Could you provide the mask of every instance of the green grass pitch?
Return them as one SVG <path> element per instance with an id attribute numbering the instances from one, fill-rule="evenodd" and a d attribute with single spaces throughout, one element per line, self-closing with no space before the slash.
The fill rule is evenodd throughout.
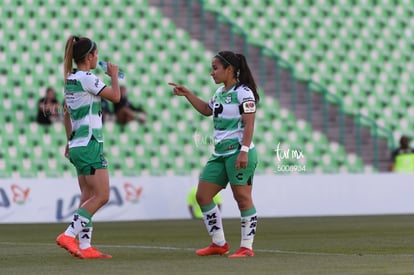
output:
<path id="1" fill-rule="evenodd" d="M 75 258 L 55 244 L 55 237 L 66 228 L 67 224 L 0 224 L 0 274 L 183 274 L 410 274 L 414 274 L 414 216 L 404 215 L 389 216 L 274 218 L 263 218 L 259 220 L 255 242 L 255 257 L 240 259 L 230 259 L 224 256 L 198 257 L 193 250 L 209 245 L 210 239 L 201 220 L 176 220 L 94 223 L 94 245 L 103 251 L 113 255 L 113 259 L 83 260 Z M 224 228 L 232 253 L 237 249 L 240 241 L 240 228 L 238 219 L 223 219 Z"/>

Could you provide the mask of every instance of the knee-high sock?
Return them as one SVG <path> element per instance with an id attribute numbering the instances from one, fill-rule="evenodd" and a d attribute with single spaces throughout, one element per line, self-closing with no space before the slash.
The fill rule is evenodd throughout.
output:
<path id="1" fill-rule="evenodd" d="M 92 225 L 89 225 L 82 229 L 78 236 L 79 242 L 79 248 L 82 249 L 86 249 L 90 247 L 91 247 L 92 233 L 93 229 Z"/>
<path id="2" fill-rule="evenodd" d="M 212 203 L 206 206 L 201 206 L 201 207 L 203 214 L 203 219 L 209 235 L 212 237 L 212 242 L 220 246 L 223 246 L 226 242 L 224 234 L 224 231 L 222 223 L 222 219 L 220 211 L 217 205 L 213 202 Z"/>
<path id="3" fill-rule="evenodd" d="M 73 237 L 76 237 L 79 233 L 82 230 L 91 222 L 92 216 L 89 212 L 82 208 L 79 208 L 75 214 L 74 213 L 73 219 L 71 223 L 68 227 L 65 232 L 65 236 L 66 235 Z"/>
<path id="4" fill-rule="evenodd" d="M 255 233 L 256 235 L 257 219 L 257 215 L 255 207 L 253 207 L 250 209 L 245 211 L 241 211 L 241 247 L 245 247 L 251 249 L 252 249 Z"/>

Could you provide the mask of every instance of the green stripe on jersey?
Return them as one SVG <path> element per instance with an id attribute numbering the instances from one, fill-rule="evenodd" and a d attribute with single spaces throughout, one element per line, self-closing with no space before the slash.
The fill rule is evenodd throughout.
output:
<path id="1" fill-rule="evenodd" d="M 88 125 L 82 125 L 76 130 L 74 135 L 71 140 L 75 140 L 75 139 L 88 137 L 89 133 L 89 129 Z M 102 129 L 98 128 L 93 128 L 92 130 L 92 134 L 98 142 L 102 142 L 103 140 L 103 136 Z"/>
<path id="2" fill-rule="evenodd" d="M 70 110 L 70 114 L 73 120 L 79 120 L 89 115 L 90 106 L 88 105 L 84 105 L 86 106 L 82 106 L 76 109 L 72 109 Z"/>
<path id="3" fill-rule="evenodd" d="M 92 130 L 92 134 L 98 142 L 102 142 L 103 140 L 103 133 L 101 128 L 93 128 Z"/>
<path id="4" fill-rule="evenodd" d="M 82 125 L 75 131 L 74 135 L 71 140 L 77 139 L 79 138 L 88 137 L 89 133 L 89 126 L 87 125 Z"/>
<path id="5" fill-rule="evenodd" d="M 222 141 L 215 144 L 215 153 L 220 155 L 229 153 L 230 152 L 237 150 L 239 146 L 239 141 L 236 137 L 236 139 L 227 139 Z"/>
<path id="6" fill-rule="evenodd" d="M 66 91 L 75 93 L 76 92 L 84 92 L 84 91 L 83 87 L 80 81 L 71 79 L 72 80 L 67 80 L 67 81 L 65 85 L 65 89 Z"/>
<path id="7" fill-rule="evenodd" d="M 217 130 L 227 130 L 225 131 L 237 130 L 239 127 L 239 123 L 240 119 L 239 117 L 235 118 L 230 118 L 214 117 L 213 119 L 214 125 L 214 129 Z"/>
<path id="8" fill-rule="evenodd" d="M 88 115 L 89 115 L 90 110 L 90 106 L 88 105 L 84 105 L 86 106 L 82 106 L 76 109 L 71 109 L 71 111 L 70 113 L 73 120 L 78 120 L 82 119 Z M 100 102 L 94 102 L 92 105 L 92 114 L 95 115 L 99 115 L 99 114 L 101 111 L 101 106 Z"/>
<path id="9" fill-rule="evenodd" d="M 99 115 L 101 113 L 101 109 L 102 107 L 101 102 L 97 101 L 98 102 L 93 102 L 92 107 L 92 114 L 95 115 Z"/>

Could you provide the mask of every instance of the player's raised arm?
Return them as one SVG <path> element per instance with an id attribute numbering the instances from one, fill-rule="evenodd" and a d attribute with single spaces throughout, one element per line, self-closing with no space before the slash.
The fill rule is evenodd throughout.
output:
<path id="1" fill-rule="evenodd" d="M 185 86 L 181 85 L 171 82 L 167 83 L 175 88 L 173 88 L 173 93 L 178 96 L 185 96 L 187 99 L 198 112 L 205 116 L 209 116 L 212 115 L 212 110 L 209 106 L 208 103 L 198 97 L 187 88 Z"/>

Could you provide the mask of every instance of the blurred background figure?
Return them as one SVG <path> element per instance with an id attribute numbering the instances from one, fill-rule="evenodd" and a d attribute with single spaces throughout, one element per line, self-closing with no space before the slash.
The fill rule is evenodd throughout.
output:
<path id="1" fill-rule="evenodd" d="M 187 197 L 187 202 L 190 214 L 193 219 L 201 219 L 203 216 L 201 209 L 196 199 L 197 186 L 193 186 L 190 190 Z M 213 198 L 213 200 L 217 205 L 220 211 L 222 208 L 222 199 L 220 193 L 216 193 L 218 194 Z"/>
<path id="2" fill-rule="evenodd" d="M 102 99 L 101 101 L 102 113 L 102 123 L 104 123 L 107 121 L 111 121 L 113 120 L 114 114 L 113 109 L 112 109 L 110 104 L 106 99 Z"/>
<path id="3" fill-rule="evenodd" d="M 120 86 L 121 94 L 121 100 L 117 103 L 114 104 L 114 110 L 116 118 L 116 122 L 121 125 L 125 125 L 129 122 L 135 120 L 139 122 L 140 124 L 144 124 L 146 121 L 146 113 L 144 109 L 140 106 L 134 106 L 129 100 L 127 94 L 127 90 L 125 86 Z"/>
<path id="4" fill-rule="evenodd" d="M 48 87 L 45 92 L 45 93 L 44 97 L 40 98 L 38 102 L 37 122 L 40 124 L 45 125 L 50 125 L 55 121 L 59 120 L 60 116 L 59 112 L 60 106 L 58 101 L 56 97 L 56 94 L 54 89 L 50 87 Z"/>
<path id="5" fill-rule="evenodd" d="M 410 139 L 406 136 L 402 136 L 399 143 L 400 143 L 399 147 L 392 152 L 390 168 L 390 172 L 391 171 L 399 173 L 414 173 L 414 149 L 410 147 Z"/>

